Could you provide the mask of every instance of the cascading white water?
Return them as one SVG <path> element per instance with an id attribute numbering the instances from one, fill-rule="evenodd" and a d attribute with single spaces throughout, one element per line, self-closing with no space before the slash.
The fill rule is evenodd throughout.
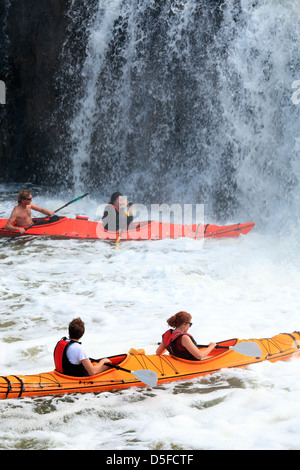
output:
<path id="1" fill-rule="evenodd" d="M 240 3 L 240 12 L 230 8 L 225 8 L 223 25 L 219 32 L 218 41 L 222 41 L 224 37 L 231 37 L 227 44 L 224 61 L 220 62 L 221 112 L 225 132 L 231 136 L 226 139 L 225 133 L 221 135 L 220 146 L 224 142 L 231 142 L 235 172 L 236 194 L 242 213 L 245 209 L 258 221 L 284 225 L 299 216 L 299 167 L 300 108 L 292 102 L 292 83 L 300 73 L 298 45 L 300 38 L 300 10 L 299 3 L 294 1 L 280 2 L 263 1 L 253 2 L 247 0 Z M 236 28 L 232 27 L 236 20 Z"/>
<path id="2" fill-rule="evenodd" d="M 86 59 L 82 72 L 81 98 L 77 104 L 75 116 L 70 124 L 74 183 L 77 188 L 88 187 L 108 195 L 116 188 L 133 195 L 138 202 L 161 202 L 204 203 L 206 214 L 212 217 L 229 217 L 238 216 L 266 224 L 275 219 L 276 224 L 289 214 L 298 213 L 300 108 L 292 102 L 292 84 L 300 75 L 298 46 L 300 31 L 300 10 L 297 0 L 273 1 L 228 0 L 224 2 L 191 0 L 174 0 L 165 2 L 129 0 L 100 0 L 90 28 Z"/>

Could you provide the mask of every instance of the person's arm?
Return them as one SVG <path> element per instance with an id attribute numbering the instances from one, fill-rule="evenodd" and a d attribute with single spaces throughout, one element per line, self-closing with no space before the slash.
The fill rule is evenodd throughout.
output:
<path id="1" fill-rule="evenodd" d="M 128 228 L 133 221 L 134 219 L 134 216 L 130 215 L 127 215 L 127 226 Z"/>
<path id="2" fill-rule="evenodd" d="M 25 231 L 25 228 L 23 227 L 17 227 L 14 225 L 12 225 L 16 222 L 17 216 L 17 211 L 15 207 L 12 212 L 10 217 L 7 222 L 5 226 L 5 229 L 11 231 L 19 231 L 22 235 Z"/>
<path id="3" fill-rule="evenodd" d="M 160 343 L 156 351 L 156 354 L 158 355 L 165 354 L 163 353 L 167 350 L 166 349 L 163 342 L 161 343 Z"/>
<path id="4" fill-rule="evenodd" d="M 211 342 L 207 348 L 203 350 L 199 350 L 195 344 L 194 344 L 189 336 L 185 335 L 182 338 L 181 343 L 193 356 L 199 360 L 202 360 L 206 358 L 209 354 L 215 347 L 216 343 Z"/>
<path id="5" fill-rule="evenodd" d="M 32 209 L 39 212 L 44 213 L 42 214 L 50 216 L 54 215 L 54 211 L 50 211 L 46 209 L 40 207 L 34 204 L 31 204 L 31 209 Z"/>
<path id="6" fill-rule="evenodd" d="M 97 364 L 93 364 L 89 358 L 85 359 L 84 358 L 81 362 L 90 376 L 98 374 L 105 371 L 109 369 L 109 367 L 106 367 L 105 364 L 107 363 L 111 363 L 111 361 L 107 358 L 101 359 Z"/>

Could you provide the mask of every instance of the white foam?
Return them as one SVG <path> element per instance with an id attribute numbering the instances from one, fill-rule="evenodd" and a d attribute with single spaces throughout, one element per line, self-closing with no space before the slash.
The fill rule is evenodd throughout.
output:
<path id="1" fill-rule="evenodd" d="M 124 242 L 116 251 L 113 245 L 99 241 L 95 242 L 33 239 L 25 244 L 8 243 L 1 258 L 1 354 L 0 359 L 1 375 L 44 372 L 53 368 L 52 350 L 55 344 L 67 331 L 67 325 L 73 317 L 80 315 L 86 323 L 86 333 L 83 340 L 90 357 L 101 357 L 126 352 L 132 347 L 144 347 L 147 353 L 154 353 L 169 316 L 183 308 L 193 315 L 192 333 L 199 342 L 204 343 L 237 337 L 243 338 L 266 337 L 298 329 L 299 313 L 298 289 L 300 278 L 298 260 L 292 254 L 296 246 L 291 235 L 288 241 L 255 230 L 238 239 L 209 240 L 197 250 L 186 250 L 185 240 L 154 242 Z M 171 384 L 151 390 L 126 390 L 115 393 L 92 394 L 1 402 L 0 440 L 2 447 L 31 446 L 38 448 L 87 449 L 95 448 L 116 449 L 170 448 L 205 449 L 278 449 L 297 448 L 299 439 L 299 364 L 296 359 L 285 363 L 255 365 L 246 370 L 232 370 L 186 383 Z M 58 206 L 62 201 L 41 197 L 38 204 L 50 208 Z M 98 201 L 92 201 L 90 212 L 85 206 L 85 214 L 92 218 Z"/>

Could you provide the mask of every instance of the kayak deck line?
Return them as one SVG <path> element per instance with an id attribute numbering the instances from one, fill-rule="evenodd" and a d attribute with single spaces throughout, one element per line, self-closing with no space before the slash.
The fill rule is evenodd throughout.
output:
<path id="1" fill-rule="evenodd" d="M 199 240 L 208 238 L 237 237 L 241 234 L 246 234 L 255 227 L 255 223 L 248 223 L 223 226 L 208 224 L 198 224 L 184 225 L 153 221 L 134 222 L 127 229 L 116 232 L 105 231 L 102 222 L 91 221 L 86 217 L 76 216 L 76 218 L 60 217 L 56 221 L 49 223 L 38 224 L 39 219 L 33 219 L 35 224 L 27 228 L 25 234 L 21 236 L 18 231 L 5 230 L 5 226 L 8 219 L 0 219 L 0 236 L 5 237 L 15 237 L 19 238 L 25 235 L 45 236 L 46 237 L 67 239 L 71 238 L 76 239 L 95 239 L 116 241 L 117 240 L 155 240 L 168 239 L 189 238 Z"/>
<path id="2" fill-rule="evenodd" d="M 38 374 L 28 375 L 17 374 L 17 375 L 0 376 L 0 399 L 70 394 L 71 393 L 98 393 L 104 391 L 119 390 L 134 386 L 142 387 L 149 387 L 133 374 L 140 369 L 157 374 L 157 385 L 180 380 L 188 380 L 218 372 L 223 369 L 242 368 L 265 361 L 272 362 L 288 359 L 295 356 L 300 356 L 300 332 L 281 333 L 270 338 L 239 340 L 235 338 L 217 343 L 218 347 L 211 351 L 208 357 L 201 361 L 192 361 L 178 358 L 168 354 L 159 355 L 151 354 L 145 354 L 144 350 L 137 350 L 131 349 L 129 353 L 116 355 L 109 358 L 114 366 L 119 366 L 119 368 L 113 367 L 97 375 L 84 377 L 73 377 L 62 374 L 54 370 Z M 241 346 L 246 344 L 248 348 L 255 343 L 260 346 L 261 357 L 249 356 L 240 351 L 246 351 Z M 124 370 L 123 366 L 129 368 Z"/>
<path id="3" fill-rule="evenodd" d="M 205 238 L 214 237 L 216 236 L 215 233 L 219 234 L 218 235 L 218 236 L 223 235 L 224 235 L 233 231 L 239 232 L 244 231 L 249 228 L 249 232 L 254 226 L 255 225 L 251 223 L 251 224 L 240 226 L 242 224 L 237 224 L 237 227 L 234 229 L 230 229 L 226 230 L 226 227 L 216 232 L 207 232 L 207 229 L 205 229 Z"/>
<path id="4" fill-rule="evenodd" d="M 0 378 L 3 378 L 7 384 L 6 390 L 6 394 L 5 398 L 8 398 L 9 394 L 12 393 L 18 393 L 18 398 L 22 397 L 22 395 L 25 389 L 23 380 L 19 377 L 15 375 L 14 375 L 10 377 L 13 377 L 18 380 L 17 381 L 16 383 L 12 382 L 8 377 L 2 376 Z M 14 385 L 16 388 L 16 390 L 14 390 Z M 0 385 L 0 389 L 1 391 L 1 387 Z"/>
<path id="5" fill-rule="evenodd" d="M 283 357 L 288 354 L 295 349 L 295 343 L 300 339 L 296 338 L 295 334 L 299 336 L 300 332 L 294 332 L 294 334 L 288 333 L 282 333 L 271 338 L 265 338 L 258 340 L 252 340 L 257 342 L 265 352 L 264 360 L 267 360 L 275 356 L 279 355 L 279 357 Z M 272 347 L 278 350 L 277 354 L 272 351 Z M 300 345 L 296 344 L 298 350 L 300 350 Z M 283 348 L 290 345 L 290 348 Z"/>

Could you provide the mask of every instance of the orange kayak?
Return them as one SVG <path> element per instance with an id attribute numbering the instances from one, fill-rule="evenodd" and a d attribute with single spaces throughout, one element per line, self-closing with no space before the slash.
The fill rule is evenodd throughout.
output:
<path id="1" fill-rule="evenodd" d="M 264 361 L 276 362 L 300 355 L 300 332 L 279 334 L 270 338 L 246 340 L 233 339 L 217 343 L 217 348 L 213 350 L 207 358 L 201 361 L 192 361 L 180 359 L 170 355 L 146 355 L 143 350 L 131 349 L 128 354 L 123 354 L 110 357 L 112 363 L 127 369 L 123 370 L 111 369 L 96 375 L 87 377 L 72 377 L 61 374 L 54 370 L 49 372 L 32 375 L 12 375 L 0 377 L 0 399 L 38 396 L 59 395 L 73 393 L 100 392 L 126 388 L 134 386 L 146 386 L 134 375 L 134 371 L 154 371 L 157 375 L 157 385 L 178 380 L 187 380 L 213 373 L 225 368 L 239 368 Z M 250 344 L 255 344 L 260 351 L 260 357 L 252 357 L 230 348 L 246 347 Z"/>
<path id="2" fill-rule="evenodd" d="M 25 234 L 55 238 L 80 239 L 92 239 L 111 240 L 116 241 L 120 235 L 120 240 L 151 240 L 187 238 L 197 239 L 227 237 L 237 237 L 241 234 L 246 234 L 254 228 L 255 223 L 248 223 L 222 226 L 207 224 L 206 225 L 200 224 L 184 225 L 161 222 L 151 221 L 132 223 L 128 230 L 119 232 L 112 232 L 104 230 L 102 222 L 89 221 L 88 217 L 76 216 L 76 218 L 59 217 L 57 221 L 51 223 L 47 223 L 42 219 L 44 224 L 38 225 L 39 219 L 32 219 L 36 224 L 26 230 Z M 4 229 L 8 219 L 0 219 L 0 236 L 20 236 L 18 231 L 15 232 Z"/>

